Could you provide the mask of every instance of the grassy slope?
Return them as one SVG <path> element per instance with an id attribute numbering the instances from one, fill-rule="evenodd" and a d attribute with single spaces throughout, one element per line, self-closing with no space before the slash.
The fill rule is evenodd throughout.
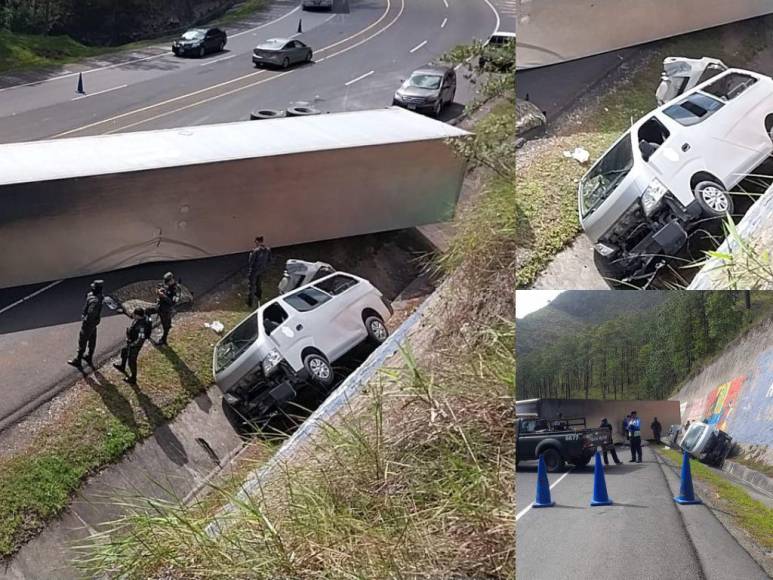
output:
<path id="1" fill-rule="evenodd" d="M 577 209 L 577 183 L 587 169 L 571 159 L 563 158 L 563 152 L 579 147 L 587 148 L 593 161 L 608 147 L 636 120 L 656 106 L 654 92 L 659 81 L 663 58 L 675 55 L 689 57 L 711 56 L 722 59 L 731 66 L 742 66 L 755 54 L 767 45 L 767 37 L 760 22 L 744 24 L 749 29 L 741 44 L 718 42 L 719 31 L 715 29 L 680 37 L 657 45 L 642 66 L 586 111 L 582 113 L 576 123 L 559 135 L 546 139 L 542 145 L 539 158 L 518 168 L 517 203 L 518 220 L 517 232 L 520 256 L 517 275 L 517 287 L 525 287 L 532 283 L 555 255 L 575 238 L 580 231 Z"/>
<path id="2" fill-rule="evenodd" d="M 513 180 L 493 179 L 482 197 L 459 218 L 457 236 L 443 263 L 449 276 L 431 323 L 423 326 L 427 342 L 415 344 L 416 360 L 410 355 L 393 370 L 374 380 L 350 410 L 327 429 L 304 458 L 293 463 L 280 479 L 239 506 L 224 534 L 211 538 L 205 531 L 211 512 L 211 497 L 204 506 L 157 505 L 149 514 L 146 504 L 139 504 L 136 514 L 116 523 L 114 534 L 97 538 L 81 564 L 92 575 L 108 569 L 134 578 L 157 577 L 215 578 L 238 577 L 377 578 L 419 575 L 507 578 L 514 577 L 514 460 L 511 398 L 514 390 L 513 268 Z M 228 489 L 212 490 L 224 501 L 234 499 Z M 494 114 L 508 114 L 504 107 Z"/>
<path id="3" fill-rule="evenodd" d="M 741 487 L 730 482 L 714 469 L 695 461 L 691 461 L 691 471 L 693 478 L 707 485 L 711 491 L 711 501 L 718 504 L 723 511 L 730 514 L 739 526 L 750 534 L 756 541 L 760 545 L 769 551 L 773 548 L 773 509 L 754 499 Z M 682 455 L 674 450 L 663 448 L 657 450 L 679 467 L 682 462 Z"/>

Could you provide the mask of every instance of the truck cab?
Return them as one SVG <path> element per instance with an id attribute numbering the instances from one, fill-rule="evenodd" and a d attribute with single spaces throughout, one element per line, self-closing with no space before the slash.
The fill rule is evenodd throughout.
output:
<path id="1" fill-rule="evenodd" d="M 523 460 L 535 460 L 542 456 L 549 472 L 559 471 L 568 463 L 581 467 L 587 465 L 594 454 L 597 447 L 611 445 L 611 435 L 608 429 L 587 428 L 584 418 L 565 419 L 561 418 L 542 418 L 534 416 L 522 416 L 517 418 L 516 431 L 516 462 Z"/>

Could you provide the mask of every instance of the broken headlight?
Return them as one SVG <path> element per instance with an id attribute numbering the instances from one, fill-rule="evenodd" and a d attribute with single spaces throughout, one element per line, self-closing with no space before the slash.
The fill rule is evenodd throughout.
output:
<path id="1" fill-rule="evenodd" d="M 263 373 L 267 377 L 274 371 L 282 360 L 282 357 L 278 350 L 274 349 L 263 359 L 262 364 Z"/>
<path id="2" fill-rule="evenodd" d="M 600 254 L 604 257 L 608 258 L 615 254 L 617 250 L 615 247 L 599 242 L 594 245 L 594 249 Z"/>
<path id="3" fill-rule="evenodd" d="M 641 200 L 642 208 L 646 216 L 650 215 L 658 208 L 664 197 L 669 191 L 667 187 L 657 178 L 653 178 L 642 195 Z"/>

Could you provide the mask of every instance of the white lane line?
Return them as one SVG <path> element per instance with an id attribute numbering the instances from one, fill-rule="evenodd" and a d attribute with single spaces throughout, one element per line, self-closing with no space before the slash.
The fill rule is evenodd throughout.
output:
<path id="1" fill-rule="evenodd" d="M 199 66 L 208 66 L 208 65 L 220 62 L 234 58 L 239 55 L 235 54 L 232 54 L 227 56 L 212 60 L 201 63 Z"/>
<path id="2" fill-rule="evenodd" d="M 17 88 L 36 85 L 43 83 L 69 78 L 82 74 L 87 74 L 115 68 L 166 56 L 173 55 L 173 51 L 166 51 L 162 53 L 128 60 L 113 64 L 77 72 L 71 72 L 53 77 L 36 81 L 0 88 L 0 92 L 2 92 Z M 294 13 L 300 10 L 300 5 L 282 16 L 256 27 L 229 36 L 229 38 L 237 37 L 264 28 L 282 20 Z"/>
<path id="3" fill-rule="evenodd" d="M 444 18 L 441 25 L 441 30 L 443 27 L 444 29 L 446 25 L 448 20 L 447 18 Z"/>
<path id="4" fill-rule="evenodd" d="M 443 2 L 445 6 L 445 8 L 449 8 L 449 5 L 447 0 L 443 0 Z"/>
<path id="5" fill-rule="evenodd" d="M 374 70 L 369 71 L 369 72 L 362 75 L 351 80 L 344 84 L 347 86 L 347 87 L 363 79 L 368 77 L 373 74 L 374 74 Z"/>
<path id="6" fill-rule="evenodd" d="M 490 0 L 484 0 L 485 3 L 490 7 L 494 14 L 496 18 L 496 25 L 494 29 L 494 32 L 498 31 L 501 23 L 500 18 L 500 16 L 497 10 Z"/>
<path id="7" fill-rule="evenodd" d="M 428 41 L 426 40 L 424 41 L 409 51 L 411 53 L 413 53 L 420 49 L 428 43 Z"/>
<path id="8" fill-rule="evenodd" d="M 571 472 L 573 468 L 571 468 L 566 472 L 551 485 L 549 487 L 550 491 Z M 533 507 L 533 503 L 530 504 L 520 512 L 516 515 L 516 522 L 526 513 Z"/>
<path id="9" fill-rule="evenodd" d="M 1 314 L 17 306 L 22 304 L 27 301 L 44 292 L 58 285 L 64 281 L 60 280 L 51 283 L 48 285 L 32 293 L 1 309 L 0 310 L 0 314 Z"/>
<path id="10" fill-rule="evenodd" d="M 98 95 L 114 91 L 125 88 L 129 85 L 124 84 L 119 86 L 92 93 L 88 93 L 71 99 L 73 101 L 79 100 Z"/>

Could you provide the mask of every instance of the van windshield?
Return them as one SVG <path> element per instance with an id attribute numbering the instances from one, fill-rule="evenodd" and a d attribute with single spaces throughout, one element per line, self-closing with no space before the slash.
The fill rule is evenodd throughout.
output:
<path id="1" fill-rule="evenodd" d="M 706 428 L 705 426 L 696 426 L 689 429 L 688 432 L 681 443 L 681 447 L 686 450 L 691 451 L 696 451 L 695 447 L 703 434 Z"/>
<path id="2" fill-rule="evenodd" d="M 218 373 L 225 369 L 243 353 L 248 347 L 256 341 L 260 333 L 257 313 L 254 313 L 244 320 L 219 342 L 215 350 L 215 372 Z"/>
<path id="3" fill-rule="evenodd" d="M 630 132 L 627 132 L 591 169 L 582 179 L 580 185 L 580 190 L 583 218 L 591 213 L 608 197 L 618 184 L 631 170 L 633 163 L 633 157 Z"/>

